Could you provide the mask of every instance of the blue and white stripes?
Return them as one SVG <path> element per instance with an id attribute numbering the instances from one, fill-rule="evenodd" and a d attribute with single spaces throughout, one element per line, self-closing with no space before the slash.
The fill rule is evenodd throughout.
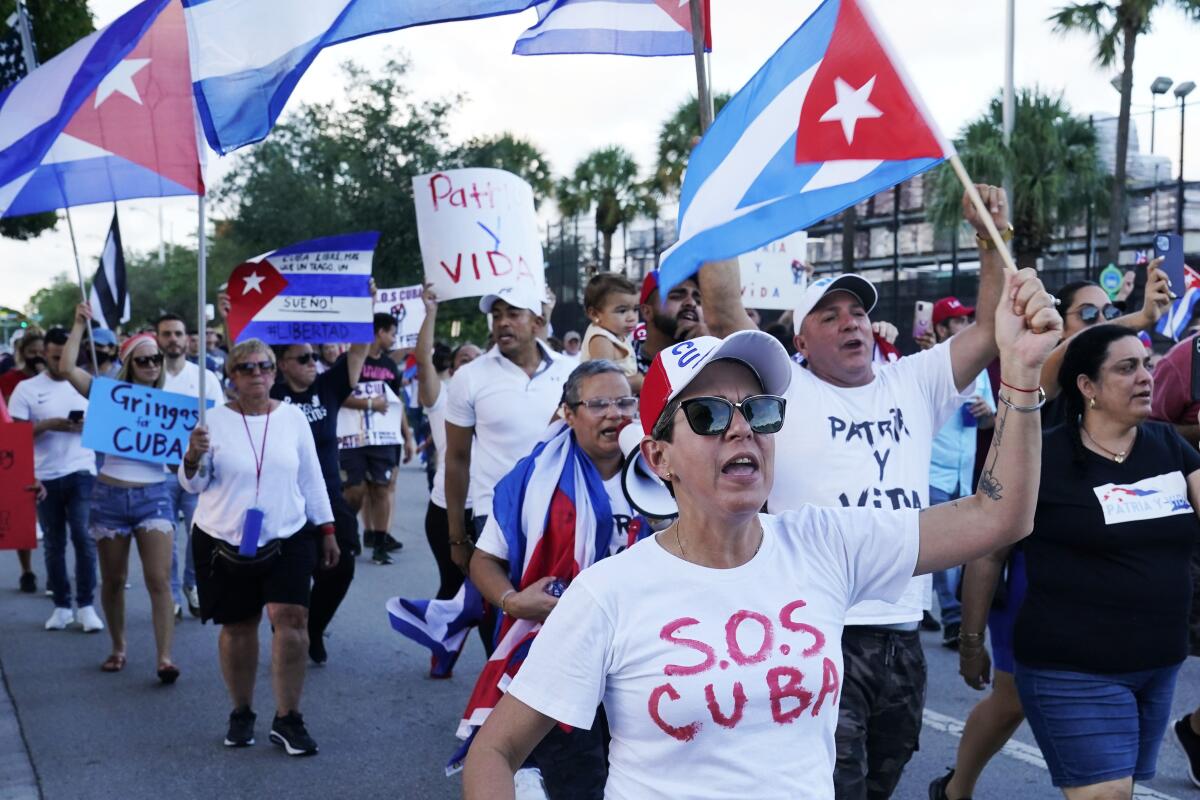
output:
<path id="1" fill-rule="evenodd" d="M 579 53 L 647 56 L 689 55 L 693 54 L 693 36 L 653 0 L 547 0 L 538 4 L 539 22 L 518 37 L 513 52 L 519 55 L 533 55 Z"/>

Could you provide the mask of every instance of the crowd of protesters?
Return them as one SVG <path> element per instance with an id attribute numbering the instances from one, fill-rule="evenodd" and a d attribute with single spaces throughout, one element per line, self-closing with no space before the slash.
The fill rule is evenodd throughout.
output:
<path id="1" fill-rule="evenodd" d="M 600 272 L 582 298 L 587 328 L 554 336 L 548 297 L 518 286 L 481 297 L 488 342 L 438 342 L 438 294 L 426 287 L 424 320 L 411 352 L 396 349 L 397 320 L 377 313 L 372 343 L 269 346 L 253 338 L 228 347 L 217 329 L 202 344 L 180 316 L 165 314 L 147 331 L 123 337 L 95 327 L 84 303 L 68 328 L 27 329 L 0 384 L 13 418 L 32 422 L 50 630 L 109 631 L 112 646 L 100 669 L 120 673 L 129 659 L 124 609 L 130 549 L 136 543 L 152 611 L 156 675 L 166 685 L 181 678 L 171 644 L 182 611 L 220 626 L 218 660 L 232 704 L 224 745 L 239 748 L 255 743 L 254 693 L 263 610 L 271 623 L 272 741 L 294 756 L 318 752 L 299 709 L 307 663 L 326 663 L 325 631 L 352 586 L 358 556 L 385 567 L 402 546 L 391 525 L 400 465 L 420 455 L 430 475 L 424 534 L 438 574 L 435 602 L 473 614 L 487 657 L 463 716 L 466 798 L 512 797 L 524 779 L 549 798 L 800 797 L 875 800 L 892 796 L 919 742 L 926 697 L 948 688 L 929 684 L 919 629 L 939 627 L 970 688 L 991 690 L 970 713 L 953 767 L 929 786 L 931 800 L 969 799 L 988 762 L 1027 718 L 1056 785 L 1071 798 L 1126 798 L 1154 773 L 1163 736 L 1176 736 L 1200 787 L 1200 713 L 1169 723 L 1176 678 L 1186 656 L 1200 653 L 1200 627 L 1195 621 L 1200 460 L 1194 336 L 1156 355 L 1145 337 L 1171 305 L 1167 276 L 1151 263 L 1140 308 L 1122 308 L 1092 282 L 1067 283 L 1052 296 L 1031 269 L 1008 274 L 985 228 L 1012 231 L 1003 190 L 979 186 L 990 221 L 964 202 L 964 218 L 979 234 L 978 298 L 931 297 L 932 316 L 913 334 L 917 352 L 899 354 L 896 325 L 873 318 L 879 291 L 862 275 L 812 275 L 796 308 L 767 322 L 742 304 L 737 262 L 711 263 L 677 286 Z M 80 436 L 96 377 L 216 399 L 175 467 L 91 452 Z M 18 552 L 21 591 L 39 590 L 30 552 Z M 435 650 L 429 676 L 453 677 Z"/>

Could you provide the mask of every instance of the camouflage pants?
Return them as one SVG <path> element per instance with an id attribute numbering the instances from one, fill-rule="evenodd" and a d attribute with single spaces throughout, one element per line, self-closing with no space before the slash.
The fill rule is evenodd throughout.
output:
<path id="1" fill-rule="evenodd" d="M 891 796 L 907 763 L 918 748 L 926 688 L 926 665 L 918 631 L 897 631 L 867 626 L 846 626 L 842 637 L 843 659 L 842 690 L 836 736 L 836 763 L 834 778 L 836 800 L 885 800 Z"/>

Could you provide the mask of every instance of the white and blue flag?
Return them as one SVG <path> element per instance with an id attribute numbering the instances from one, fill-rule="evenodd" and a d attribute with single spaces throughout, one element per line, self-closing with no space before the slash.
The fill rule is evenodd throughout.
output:
<path id="1" fill-rule="evenodd" d="M 583 53 L 641 56 L 693 55 L 693 34 L 688 0 L 563 0 L 546 0 L 537 5 L 539 21 L 519 37 L 514 47 L 514 55 L 535 55 Z M 711 51 L 711 26 L 706 24 L 706 49 Z M 704 1 L 704 19 L 708 20 L 708 1 Z"/>
<path id="2" fill-rule="evenodd" d="M 183 0 L 187 21 L 196 105 L 209 145 L 222 154 L 267 137 L 297 83 L 320 49 L 370 35 L 430 23 L 487 17 L 517 12 L 534 5 L 535 0 L 302 0 Z"/>

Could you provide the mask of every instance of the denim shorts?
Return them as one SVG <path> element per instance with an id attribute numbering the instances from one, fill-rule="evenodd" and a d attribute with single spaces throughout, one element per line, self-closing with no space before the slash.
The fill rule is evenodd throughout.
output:
<path id="1" fill-rule="evenodd" d="M 1130 777 L 1139 784 L 1154 777 L 1158 753 L 1170 717 L 1172 700 L 1179 664 L 1141 671 L 1111 674 L 1089 673 L 1027 667 L 1016 662 L 1015 679 L 1023 710 L 1047 763 L 1055 788 L 1079 787 Z"/>
<path id="2" fill-rule="evenodd" d="M 134 488 L 114 486 L 97 479 L 92 492 L 89 529 L 94 539 L 100 539 L 130 535 L 136 528 L 170 534 L 174 532 L 175 510 L 165 481 Z"/>

